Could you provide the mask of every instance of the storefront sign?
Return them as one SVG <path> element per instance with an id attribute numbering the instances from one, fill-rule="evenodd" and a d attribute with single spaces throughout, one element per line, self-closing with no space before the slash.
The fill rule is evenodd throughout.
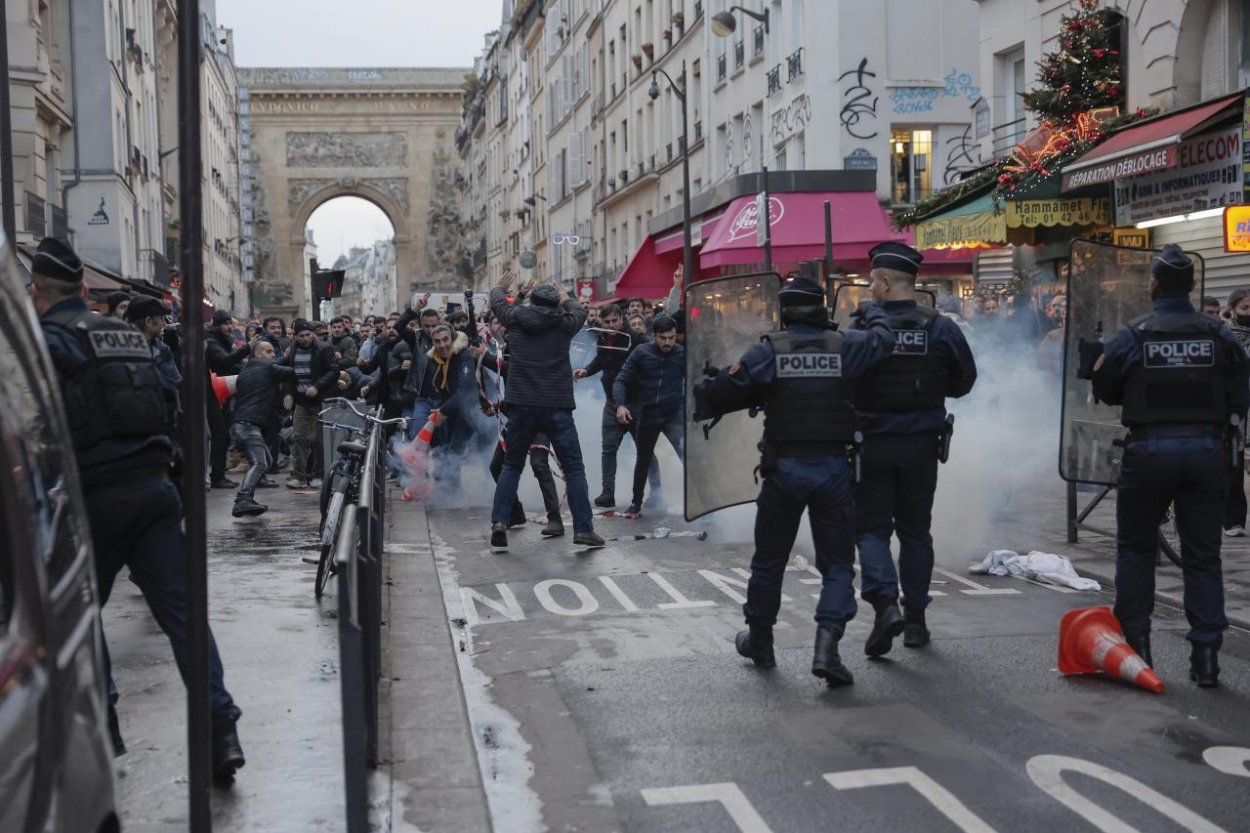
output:
<path id="1" fill-rule="evenodd" d="M 1177 146 L 1172 146 L 1149 150 L 1069 173 L 1064 171 L 1061 190 L 1065 192 L 1091 185 L 1105 184 L 1114 180 L 1143 174 L 1175 166 L 1178 158 Z"/>
<path id="2" fill-rule="evenodd" d="M 745 204 L 731 222 L 726 243 L 731 243 L 746 236 L 755 235 L 758 240 L 764 236 L 763 228 L 758 222 L 762 206 L 762 191 L 756 199 Z M 776 196 L 769 196 L 769 228 L 774 227 L 781 221 L 785 213 L 785 207 L 781 199 Z M 761 247 L 763 242 L 757 242 Z"/>
<path id="3" fill-rule="evenodd" d="M 577 299 L 583 303 L 589 303 L 595 301 L 595 281 L 592 279 L 576 279 L 576 287 Z"/>
<path id="4" fill-rule="evenodd" d="M 1242 157 L 1242 127 L 1238 125 L 1198 136 L 1184 142 L 1177 149 L 1177 165 L 1167 170 L 1117 181 L 1115 187 L 1116 225 L 1126 226 L 1149 220 L 1242 203 L 1244 199 L 1243 178 L 1240 168 Z"/>
<path id="5" fill-rule="evenodd" d="M 1243 154 L 1243 188 L 1246 193 L 1246 201 L 1250 201 L 1250 94 L 1246 94 L 1243 100 L 1243 128 L 1242 148 Z"/>
<path id="6" fill-rule="evenodd" d="M 1250 205 L 1239 205 L 1225 208 L 1223 219 L 1224 225 L 1224 248 L 1225 252 L 1244 253 L 1250 253 Z"/>
<path id="7" fill-rule="evenodd" d="M 981 212 L 962 216 L 942 217 L 920 222 L 915 227 L 916 248 L 920 249 L 939 248 L 976 248 L 1006 242 L 1007 220 L 1005 213 Z"/>
<path id="8" fill-rule="evenodd" d="M 1110 221 L 1110 204 L 1107 199 L 1075 199 L 1026 200 L 1006 203 L 1006 221 L 1009 228 L 1027 227 L 1080 226 L 1103 225 Z"/>
<path id="9" fill-rule="evenodd" d="M 1117 246 L 1146 249 L 1150 247 L 1150 229 L 1122 228 L 1114 228 L 1112 234 L 1113 244 Z"/>

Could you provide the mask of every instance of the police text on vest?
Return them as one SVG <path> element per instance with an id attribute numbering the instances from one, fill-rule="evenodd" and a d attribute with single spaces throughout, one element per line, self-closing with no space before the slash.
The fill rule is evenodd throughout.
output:
<path id="1" fill-rule="evenodd" d="M 809 378 L 816 377 L 833 378 L 842 376 L 841 354 L 836 353 L 790 353 L 776 356 L 776 374 L 778 378 Z"/>
<path id="2" fill-rule="evenodd" d="M 89 333 L 92 349 L 97 358 L 108 359 L 116 358 L 151 359 L 151 351 L 143 332 L 120 330 L 94 330 Z"/>
<path id="3" fill-rule="evenodd" d="M 1216 346 L 1212 340 L 1180 340 L 1147 342 L 1144 346 L 1145 367 L 1155 369 L 1206 367 L 1214 366 L 1215 362 L 1214 350 Z"/>

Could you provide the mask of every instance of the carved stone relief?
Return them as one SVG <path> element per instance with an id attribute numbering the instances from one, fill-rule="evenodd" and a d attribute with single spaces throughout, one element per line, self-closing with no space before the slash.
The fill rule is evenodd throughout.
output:
<path id="1" fill-rule="evenodd" d="M 408 179 L 404 177 L 393 177 L 391 178 L 372 178 L 364 179 L 362 184 L 373 187 L 387 196 L 398 205 L 403 215 L 408 216 L 410 209 L 408 186 Z"/>
<path id="2" fill-rule="evenodd" d="M 316 132 L 288 132 L 286 136 L 287 152 L 287 166 L 294 168 L 315 168 L 406 167 L 408 155 L 408 143 L 406 134 L 399 132 L 370 133 Z"/>
<path id="3" fill-rule="evenodd" d="M 289 211 L 292 217 L 306 199 L 314 193 L 334 184 L 335 180 L 329 179 L 292 179 L 288 181 L 288 204 Z"/>

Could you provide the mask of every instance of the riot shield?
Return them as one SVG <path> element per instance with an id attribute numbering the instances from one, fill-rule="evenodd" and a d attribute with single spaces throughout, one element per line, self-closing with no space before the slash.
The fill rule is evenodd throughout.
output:
<path id="1" fill-rule="evenodd" d="M 863 301 L 873 300 L 867 281 L 839 281 L 834 283 L 832 317 L 839 330 L 845 330 L 850 324 L 851 316 Z M 918 289 L 916 293 L 916 300 L 920 306 L 934 307 L 936 300 L 934 293 L 928 290 Z"/>
<path id="2" fill-rule="evenodd" d="M 1124 247 L 1078 239 L 1070 244 L 1067 316 L 1065 323 L 1061 430 L 1059 464 L 1060 476 L 1066 481 L 1114 486 L 1118 477 L 1122 454 L 1120 443 L 1127 431 L 1120 423 L 1120 407 L 1094 401 L 1090 380 L 1080 377 L 1080 343 L 1090 345 L 1109 339 L 1131 320 L 1153 311 L 1149 293 L 1150 267 L 1157 250 Z M 1187 253 L 1195 265 L 1195 298 L 1200 298 L 1203 290 L 1204 263 L 1198 254 Z"/>
<path id="3" fill-rule="evenodd" d="M 694 407 L 693 388 L 705 378 L 704 368 L 724 368 L 738 361 L 765 334 L 779 330 L 780 324 L 778 294 L 782 280 L 774 272 L 701 281 L 690 286 L 686 293 L 686 350 L 687 388 L 685 454 L 685 519 L 692 520 L 719 509 L 753 501 L 759 489 L 754 473 L 760 459 L 758 446 L 763 430 L 763 418 L 752 418 L 746 410 L 725 415 L 706 435 L 702 424 L 693 422 Z"/>

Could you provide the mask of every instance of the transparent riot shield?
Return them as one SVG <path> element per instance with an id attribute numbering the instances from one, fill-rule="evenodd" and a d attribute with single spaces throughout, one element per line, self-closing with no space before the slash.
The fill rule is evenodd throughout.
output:
<path id="1" fill-rule="evenodd" d="M 863 301 L 871 301 L 873 297 L 869 289 L 870 284 L 866 281 L 839 281 L 833 283 L 833 307 L 831 311 L 831 318 L 841 331 L 850 325 L 851 316 Z M 936 300 L 934 293 L 928 290 L 916 290 L 916 300 L 921 306 L 934 307 Z"/>
<path id="2" fill-rule="evenodd" d="M 1108 340 L 1132 319 L 1151 313 L 1153 309 L 1149 293 L 1150 267 L 1157 250 L 1125 247 L 1079 239 L 1070 244 L 1067 316 L 1065 324 L 1061 430 L 1059 464 L 1060 475 L 1066 481 L 1113 486 L 1118 477 L 1122 454 L 1120 443 L 1127 431 L 1120 423 L 1120 407 L 1095 402 L 1090 381 L 1081 370 L 1080 345 Z M 1204 265 L 1199 255 L 1187 253 L 1195 265 L 1195 299 L 1202 297 Z"/>
<path id="3" fill-rule="evenodd" d="M 702 281 L 691 285 L 686 292 L 687 325 L 685 342 L 687 375 L 685 458 L 685 517 L 689 521 L 719 509 L 753 501 L 760 490 L 754 472 L 759 462 L 758 444 L 762 436 L 763 420 L 743 411 L 727 414 L 705 435 L 704 425 L 693 421 L 694 407 L 693 388 L 705 378 L 704 368 L 725 368 L 736 362 L 766 334 L 780 329 L 778 294 L 782 279 L 772 272 Z"/>

